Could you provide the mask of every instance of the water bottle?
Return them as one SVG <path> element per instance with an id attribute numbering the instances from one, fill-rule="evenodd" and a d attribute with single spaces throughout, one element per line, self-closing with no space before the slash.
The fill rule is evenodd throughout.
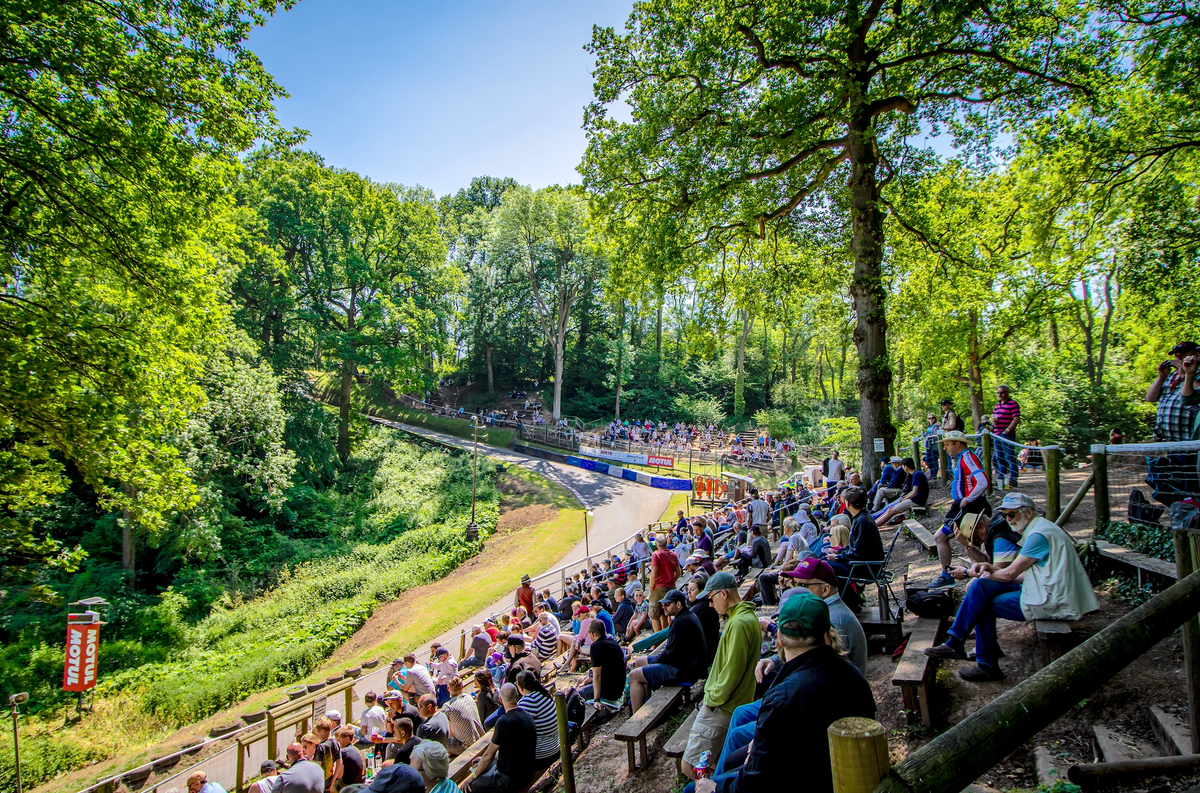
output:
<path id="1" fill-rule="evenodd" d="M 706 750 L 701 753 L 698 763 L 694 766 L 695 778 L 698 781 L 709 777 L 711 757 L 711 750 Z"/>

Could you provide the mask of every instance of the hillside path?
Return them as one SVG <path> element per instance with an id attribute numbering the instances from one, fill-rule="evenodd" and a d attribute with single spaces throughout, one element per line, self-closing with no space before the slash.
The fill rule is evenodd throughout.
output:
<path id="1" fill-rule="evenodd" d="M 658 521 L 669 504 L 671 492 L 647 487 L 602 474 L 526 455 L 480 442 L 479 453 L 506 464 L 519 465 L 551 480 L 566 484 L 577 491 L 595 513 L 588 523 L 588 545 L 597 552 L 623 541 L 638 529 Z M 513 606 L 513 595 L 509 594 L 436 639 L 445 646 L 456 647 L 460 631 Z M 374 422 L 469 451 L 473 448 L 471 441 L 434 431 L 405 424 L 373 418 Z M 550 565 L 551 570 L 585 557 L 585 542 L 581 541 L 565 555 Z M 522 570 L 514 566 L 512 587 L 515 592 Z"/>

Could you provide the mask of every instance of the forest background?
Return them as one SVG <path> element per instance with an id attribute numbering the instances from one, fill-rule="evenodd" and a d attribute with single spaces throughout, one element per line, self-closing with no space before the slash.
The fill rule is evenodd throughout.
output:
<path id="1" fill-rule="evenodd" d="M 902 450 L 945 396 L 977 427 L 1003 381 L 1023 407 L 1020 438 L 1062 443 L 1073 462 L 1115 426 L 1131 441 L 1150 438 L 1153 410 L 1141 397 L 1171 345 L 1197 328 L 1200 34 L 1188 8 L 1168 2 L 950 4 L 917 8 L 875 1 L 822 7 L 768 0 L 731 6 L 710 0 L 638 3 L 625 31 L 595 29 L 595 102 L 583 111 L 589 141 L 577 184 L 535 189 L 489 175 L 446 197 L 331 167 L 273 118 L 279 87 L 244 44 L 249 30 L 292 2 L 220 0 L 199 4 L 127 2 L 2 11 L 9 35 L 0 40 L 6 135 L 0 138 L 0 279 L 0 690 L 32 692 L 34 713 L 59 709 L 64 604 L 98 594 L 113 603 L 101 661 L 109 693 L 134 692 L 136 707 L 174 724 L 202 717 L 288 675 L 305 673 L 386 598 L 449 569 L 478 548 L 464 535 L 470 500 L 467 462 L 367 428 L 358 411 L 389 393 L 423 395 L 447 377 L 464 389 L 467 408 L 499 404 L 510 390 L 536 391 L 553 417 L 766 425 L 774 437 L 837 445 L 873 471 L 875 436 Z M 98 747 L 43 752 L 35 781 L 86 762 Z M 499 499 L 485 465 L 482 524 L 491 530 Z M 244 661 L 266 646 L 288 659 L 270 670 Z M 955 141 L 952 159 L 931 149 L 933 135 Z M 609 115 L 618 100 L 633 109 L 629 122 Z"/>

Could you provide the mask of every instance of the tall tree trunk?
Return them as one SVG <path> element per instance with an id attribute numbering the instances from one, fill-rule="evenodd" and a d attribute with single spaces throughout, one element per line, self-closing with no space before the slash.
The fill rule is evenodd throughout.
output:
<path id="1" fill-rule="evenodd" d="M 554 377 L 553 402 L 552 418 L 556 421 L 561 418 L 562 383 L 565 359 L 565 342 L 570 316 L 570 310 L 574 299 L 571 295 L 560 292 L 557 309 L 554 355 L 555 372 Z"/>
<path id="2" fill-rule="evenodd" d="M 662 336 L 662 325 L 664 301 L 664 296 L 659 296 L 656 315 L 656 356 L 659 360 L 659 365 L 661 368 Z"/>
<path id="3" fill-rule="evenodd" d="M 342 365 L 342 374 L 339 392 L 339 416 L 337 449 L 340 461 L 346 462 L 350 452 L 349 429 L 352 392 L 355 369 L 353 362 L 343 360 Z"/>
<path id="4" fill-rule="evenodd" d="M 129 509 L 122 509 L 122 568 L 126 575 L 126 584 L 131 590 L 135 583 L 137 526 L 133 514 Z M 125 496 L 131 498 L 135 495 L 132 486 L 126 483 L 122 483 L 122 489 Z"/>
<path id="5" fill-rule="evenodd" d="M 979 349 L 978 324 L 978 312 L 971 310 L 968 317 L 970 328 L 968 342 L 968 365 L 969 395 L 972 413 L 974 430 L 978 432 L 981 426 L 984 413 L 981 362 L 981 357 Z"/>
<path id="6" fill-rule="evenodd" d="M 742 311 L 743 321 L 743 327 L 738 346 L 737 361 L 734 396 L 734 418 L 741 418 L 745 413 L 744 390 L 744 366 L 746 343 L 753 325 L 753 319 L 748 311 Z"/>
<path id="7" fill-rule="evenodd" d="M 484 348 L 486 365 L 487 387 L 487 394 L 494 394 L 493 350 L 489 342 L 485 338 L 481 342 Z"/>
<path id="8" fill-rule="evenodd" d="M 856 314 L 856 325 L 853 337 L 859 356 L 857 384 L 860 397 L 860 416 L 862 463 L 861 475 L 867 485 L 877 475 L 880 460 L 894 454 L 894 429 L 891 422 L 889 393 L 892 377 L 887 352 L 886 337 L 885 294 L 882 282 L 884 219 L 879 202 L 879 188 L 876 177 L 877 159 L 873 131 L 862 100 L 858 100 L 849 125 L 848 144 L 852 166 L 850 178 L 852 233 L 851 245 L 854 269 L 850 290 Z M 883 451 L 875 451 L 874 438 L 883 438 Z"/>
<path id="9" fill-rule="evenodd" d="M 818 365 L 817 376 L 820 389 L 822 393 L 822 399 L 828 403 L 829 398 L 829 394 L 825 387 L 824 378 L 824 366 L 825 348 L 823 345 L 819 352 L 817 361 Z"/>
<path id="10" fill-rule="evenodd" d="M 615 378 L 615 418 L 620 421 L 620 407 L 622 391 L 623 373 L 624 331 L 626 313 L 624 300 L 622 299 L 619 306 L 618 315 L 618 345 Z"/>

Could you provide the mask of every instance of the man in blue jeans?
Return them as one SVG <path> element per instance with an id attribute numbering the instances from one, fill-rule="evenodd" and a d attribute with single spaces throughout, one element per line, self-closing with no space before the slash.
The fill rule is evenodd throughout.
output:
<path id="1" fill-rule="evenodd" d="M 1009 386 L 1001 384 L 997 390 L 998 402 L 992 414 L 995 448 L 993 454 L 999 474 L 1000 483 L 1003 489 L 1016 489 L 1018 485 L 1018 471 L 1016 437 L 1016 429 L 1021 420 L 1020 405 L 1010 397 Z"/>
<path id="2" fill-rule="evenodd" d="M 1002 680 L 1004 676 L 998 665 L 999 653 L 996 631 L 996 618 L 1020 621 L 1042 619 L 1074 621 L 1099 608 L 1094 593 L 1071 538 L 1062 528 L 1036 513 L 1033 500 L 1024 493 L 1012 492 L 1004 497 L 999 512 L 1023 541 L 1020 552 L 1012 563 L 1002 568 L 987 562 L 977 562 L 967 569 L 966 576 L 972 580 L 960 605 L 945 643 L 926 649 L 925 654 L 933 658 L 966 659 L 965 641 L 973 629 L 976 636 L 976 665 L 958 670 L 962 679 L 974 682 Z"/>

